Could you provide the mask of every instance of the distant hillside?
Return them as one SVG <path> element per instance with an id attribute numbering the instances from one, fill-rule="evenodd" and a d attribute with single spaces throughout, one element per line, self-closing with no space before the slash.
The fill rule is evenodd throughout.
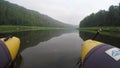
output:
<path id="1" fill-rule="evenodd" d="M 49 16 L 41 14 L 35 11 L 27 9 L 23 7 L 19 6 L 15 4 L 10 3 L 10 2 L 4 0 L 0 0 L 0 25 L 19 25 L 34 26 L 47 26 L 62 27 L 69 27 L 72 25 L 65 24 L 61 22 L 49 17 Z"/>
<path id="2" fill-rule="evenodd" d="M 102 10 L 100 10 L 100 11 L 96 13 L 92 13 L 92 14 L 84 18 L 80 23 L 79 27 L 92 27 L 101 25 L 102 26 L 120 26 L 120 3 L 119 6 L 112 6 L 114 5 L 110 6 L 110 7 L 108 11 Z"/>

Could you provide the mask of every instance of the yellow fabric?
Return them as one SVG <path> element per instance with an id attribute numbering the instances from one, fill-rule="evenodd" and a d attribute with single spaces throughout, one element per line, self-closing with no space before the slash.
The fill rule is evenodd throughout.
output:
<path id="1" fill-rule="evenodd" d="M 13 38 L 9 38 L 6 42 L 5 40 L 5 43 L 10 53 L 12 60 L 13 61 L 15 59 L 18 52 L 20 46 L 20 42 L 19 38 L 15 37 L 11 37 Z"/>
<path id="2" fill-rule="evenodd" d="M 91 50 L 95 47 L 101 44 L 103 44 L 103 43 L 93 40 L 88 40 L 84 42 L 82 46 L 82 58 L 81 56 L 82 62 L 83 62 L 86 56 L 90 51 Z"/>

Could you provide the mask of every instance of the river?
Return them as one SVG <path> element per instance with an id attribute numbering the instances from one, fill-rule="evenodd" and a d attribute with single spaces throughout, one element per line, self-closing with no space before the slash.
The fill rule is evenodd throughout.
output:
<path id="1" fill-rule="evenodd" d="M 85 40 L 93 37 L 95 34 L 83 32 L 75 31 L 69 31 L 57 30 L 53 30 L 51 31 L 47 30 L 45 31 L 33 31 L 23 32 L 11 33 L 1 34 L 0 36 L 3 37 L 10 35 L 16 36 L 20 38 L 21 40 L 21 45 L 20 49 L 19 54 L 15 62 L 15 68 L 79 68 L 79 64 L 78 66 L 77 63 L 79 60 L 80 55 L 81 51 L 81 46 L 83 42 L 83 40 Z M 102 35 L 100 35 L 95 39 L 97 40 L 119 47 L 120 44 L 118 38 L 114 37 L 110 37 Z"/>

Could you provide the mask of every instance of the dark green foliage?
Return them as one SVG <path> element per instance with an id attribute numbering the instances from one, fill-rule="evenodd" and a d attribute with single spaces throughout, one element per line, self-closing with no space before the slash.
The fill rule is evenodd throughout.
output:
<path id="1" fill-rule="evenodd" d="M 67 24 L 65 24 L 63 23 L 58 21 L 51 18 L 46 15 L 41 14 L 35 11 L 27 9 L 23 7 L 19 6 L 15 4 L 9 3 L 8 1 L 0 0 L 0 25 L 21 25 L 25 26 L 23 25 L 28 26 L 45 26 L 43 27 L 51 26 L 58 27 L 62 27 L 71 26 Z"/>
<path id="2" fill-rule="evenodd" d="M 101 10 L 95 14 L 96 13 L 93 13 L 85 18 L 81 21 L 79 26 L 82 27 L 87 27 L 100 26 L 120 26 L 120 3 L 119 6 L 112 6 L 114 5 L 110 6 L 110 7 L 108 11 L 102 10 Z"/>

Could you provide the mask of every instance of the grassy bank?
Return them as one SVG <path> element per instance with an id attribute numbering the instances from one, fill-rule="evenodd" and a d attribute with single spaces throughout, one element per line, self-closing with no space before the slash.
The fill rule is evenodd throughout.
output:
<path id="1" fill-rule="evenodd" d="M 19 26 L 5 25 L 0 25 L 0 33 L 4 33 L 15 32 L 27 31 L 40 30 L 51 30 L 56 29 L 54 30 L 61 29 L 65 29 L 65 28 L 51 27 L 45 27 L 31 26 Z"/>
<path id="2" fill-rule="evenodd" d="M 120 27 L 102 27 L 102 31 L 101 34 L 110 36 L 119 37 L 120 37 Z M 91 32 L 92 33 L 96 33 L 99 28 L 100 30 L 100 27 L 87 27 L 85 28 L 80 28 L 80 31 Z"/>

